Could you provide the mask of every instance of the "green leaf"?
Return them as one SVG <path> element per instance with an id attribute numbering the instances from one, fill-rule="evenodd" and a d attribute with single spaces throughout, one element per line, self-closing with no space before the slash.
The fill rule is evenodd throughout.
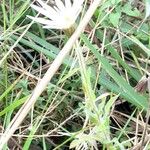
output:
<path id="1" fill-rule="evenodd" d="M 112 26 L 117 27 L 119 24 L 119 20 L 121 16 L 121 13 L 119 12 L 115 12 L 117 13 L 111 13 L 109 16 L 110 22 L 114 25 Z"/>
<path id="2" fill-rule="evenodd" d="M 120 95 L 116 95 L 116 96 L 110 98 L 106 104 L 105 107 L 105 114 L 103 114 L 107 117 L 110 113 L 111 108 L 112 106 L 119 96 Z"/>
<path id="3" fill-rule="evenodd" d="M 128 15 L 131 16 L 135 17 L 139 17 L 140 15 L 140 13 L 137 8 L 132 8 L 131 4 L 130 3 L 126 3 L 122 8 L 122 12 L 123 12 Z"/>

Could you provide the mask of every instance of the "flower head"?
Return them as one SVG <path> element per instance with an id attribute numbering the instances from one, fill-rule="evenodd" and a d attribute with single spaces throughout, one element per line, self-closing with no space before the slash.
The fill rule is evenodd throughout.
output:
<path id="1" fill-rule="evenodd" d="M 73 0 L 73 4 L 71 1 L 72 0 L 64 0 L 64 4 L 61 0 L 55 0 L 55 6 L 52 7 L 48 5 L 41 0 L 37 0 L 37 1 L 40 5 L 41 6 L 32 5 L 30 6 L 38 12 L 42 14 L 42 15 L 46 17 L 46 19 L 41 17 L 35 17 L 27 16 L 31 19 L 36 22 L 40 23 L 44 25 L 43 27 L 46 28 L 58 29 L 62 29 L 65 30 L 70 28 L 75 22 L 78 16 L 81 11 L 84 0 Z"/>

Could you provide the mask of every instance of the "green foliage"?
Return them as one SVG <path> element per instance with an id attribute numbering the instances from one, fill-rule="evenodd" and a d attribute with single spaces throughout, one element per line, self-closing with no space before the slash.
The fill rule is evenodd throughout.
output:
<path id="1" fill-rule="evenodd" d="M 140 13 L 137 8 L 134 8 L 134 10 L 130 3 L 126 3 L 122 8 L 122 12 L 130 16 L 135 17 L 139 17 L 140 15 Z"/>
<path id="2" fill-rule="evenodd" d="M 111 13 L 109 16 L 110 22 L 114 25 L 112 26 L 117 27 L 119 24 L 119 20 L 121 16 L 121 13 L 119 12 L 115 12 L 117 13 Z"/>
<path id="3" fill-rule="evenodd" d="M 95 56 L 102 64 L 104 68 L 107 72 L 115 81 L 121 88 L 126 94 L 127 96 L 128 94 L 129 98 L 128 100 L 132 103 L 136 105 L 145 109 L 147 109 L 147 103 L 146 98 L 145 98 L 134 91 L 131 86 L 126 83 L 124 79 L 120 76 L 119 75 L 112 67 L 107 59 L 99 54 L 97 50 L 94 48 L 92 44 L 90 44 L 90 43 L 85 35 L 82 35 L 82 39 L 85 43 L 91 50 L 94 54 Z M 140 100 L 143 99 L 143 101 Z"/>
<path id="4" fill-rule="evenodd" d="M 109 116 L 111 109 L 112 106 L 118 97 L 118 95 L 113 97 L 106 103 L 106 97 L 105 97 L 101 99 L 96 99 L 99 100 L 99 104 L 98 104 L 97 108 L 94 109 L 99 111 L 97 112 L 91 112 L 90 110 L 86 110 L 90 112 L 87 112 L 90 118 L 90 121 L 93 126 L 93 128 L 90 128 L 89 134 L 86 134 L 87 131 L 82 132 L 74 135 L 75 140 L 72 141 L 70 145 L 70 148 L 77 148 L 82 147 L 83 143 L 85 147 L 92 148 L 96 148 L 97 146 L 96 142 L 98 141 L 103 144 L 103 145 L 112 149 L 113 150 L 115 150 L 117 146 L 113 146 L 113 142 L 110 137 L 110 120 Z"/>

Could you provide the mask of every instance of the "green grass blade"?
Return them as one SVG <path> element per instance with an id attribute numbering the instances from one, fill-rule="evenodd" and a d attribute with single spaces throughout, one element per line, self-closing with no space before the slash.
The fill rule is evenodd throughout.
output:
<path id="1" fill-rule="evenodd" d="M 125 63 L 126 62 L 122 60 L 122 59 L 115 48 L 111 45 L 109 40 L 107 39 L 105 39 L 105 43 L 106 47 L 105 45 L 106 48 L 111 54 L 118 62 L 121 66 L 122 65 L 123 68 L 126 69 L 129 74 L 137 81 L 139 81 L 139 80 L 141 77 L 139 73 L 140 72 L 138 72 L 134 70 L 130 67 L 129 66 L 129 65 Z M 96 33 L 96 37 L 101 41 L 103 41 L 103 33 L 99 30 L 97 30 Z M 94 24 L 95 23 L 91 22 L 91 25 L 94 26 Z"/>
<path id="2" fill-rule="evenodd" d="M 140 47 L 141 47 L 141 48 L 150 58 L 150 49 L 149 49 L 143 44 L 134 36 L 131 36 L 130 39 L 131 40 L 135 43 Z"/>
<path id="3" fill-rule="evenodd" d="M 48 57 L 54 59 L 55 59 L 58 53 L 58 49 L 51 45 L 51 47 L 49 47 L 49 49 L 44 48 L 44 44 L 41 46 L 38 45 L 34 42 L 29 41 L 23 38 L 19 41 L 19 42 L 35 50 L 40 53 L 42 53 Z M 65 59 L 64 59 L 63 63 L 66 65 L 71 66 L 72 62 L 73 62 L 73 58 L 69 57 Z M 10 37 L 14 40 L 17 40 L 18 38 L 18 36 L 14 35 L 13 35 Z M 39 40 L 35 39 L 37 43 Z"/>
<path id="4" fill-rule="evenodd" d="M 29 96 L 26 96 L 20 99 L 15 101 L 11 104 L 6 107 L 5 108 L 4 110 L 0 111 L 0 116 L 1 116 L 9 112 L 10 111 L 14 110 L 14 109 L 24 103 Z"/>
<path id="5" fill-rule="evenodd" d="M 4 90 L 6 91 L 1 95 L 0 96 L 0 101 L 2 101 L 4 97 L 6 97 L 9 92 L 12 91 L 12 90 L 14 87 L 19 81 L 22 76 L 22 74 L 18 79 L 14 81 L 15 82 L 11 84 L 7 89 L 8 90 Z"/>
<path id="6" fill-rule="evenodd" d="M 46 40 L 41 38 L 34 34 L 30 32 L 27 32 L 25 36 L 30 37 L 30 39 L 31 39 L 36 43 L 43 47 L 52 51 L 53 53 L 58 54 L 60 50 L 60 49 L 47 42 Z"/>
<path id="7" fill-rule="evenodd" d="M 98 60 L 99 60 L 103 67 L 106 71 L 114 80 L 119 86 L 123 92 L 129 96 L 131 96 L 129 97 L 131 98 L 126 100 L 133 104 L 141 108 L 147 109 L 148 105 L 148 104 L 145 97 L 135 92 L 135 91 L 121 76 L 114 70 L 109 62 L 105 57 L 100 55 L 100 54 L 90 42 L 87 37 L 83 34 L 82 33 L 81 38 L 88 47 L 92 52 Z"/>

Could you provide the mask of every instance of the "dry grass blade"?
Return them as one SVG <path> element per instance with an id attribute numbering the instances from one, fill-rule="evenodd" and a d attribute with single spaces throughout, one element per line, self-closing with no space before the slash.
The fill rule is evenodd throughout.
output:
<path id="1" fill-rule="evenodd" d="M 141 149 L 143 149 L 143 147 L 145 144 L 145 140 L 147 135 L 146 134 L 148 124 L 150 116 L 150 77 L 148 77 L 147 82 L 148 82 L 147 86 L 148 84 L 147 89 L 148 87 L 149 97 L 148 106 L 149 104 L 148 109 L 146 115 L 146 120 L 145 127 L 143 133 L 141 145 Z"/>
<path id="2" fill-rule="evenodd" d="M 2 149 L 4 145 L 9 139 L 16 130 L 26 116 L 30 110 L 32 106 L 33 106 L 37 99 L 44 90 L 51 79 L 54 75 L 57 70 L 62 63 L 63 59 L 67 56 L 75 42 L 78 38 L 88 23 L 92 16 L 95 11 L 99 5 L 101 1 L 102 0 L 95 0 L 91 5 L 85 15 L 83 19 L 79 25 L 77 29 L 60 52 L 42 79 L 38 84 L 34 90 L 31 96 L 18 112 L 11 122 L 6 130 L 0 139 L 0 149 Z"/>

